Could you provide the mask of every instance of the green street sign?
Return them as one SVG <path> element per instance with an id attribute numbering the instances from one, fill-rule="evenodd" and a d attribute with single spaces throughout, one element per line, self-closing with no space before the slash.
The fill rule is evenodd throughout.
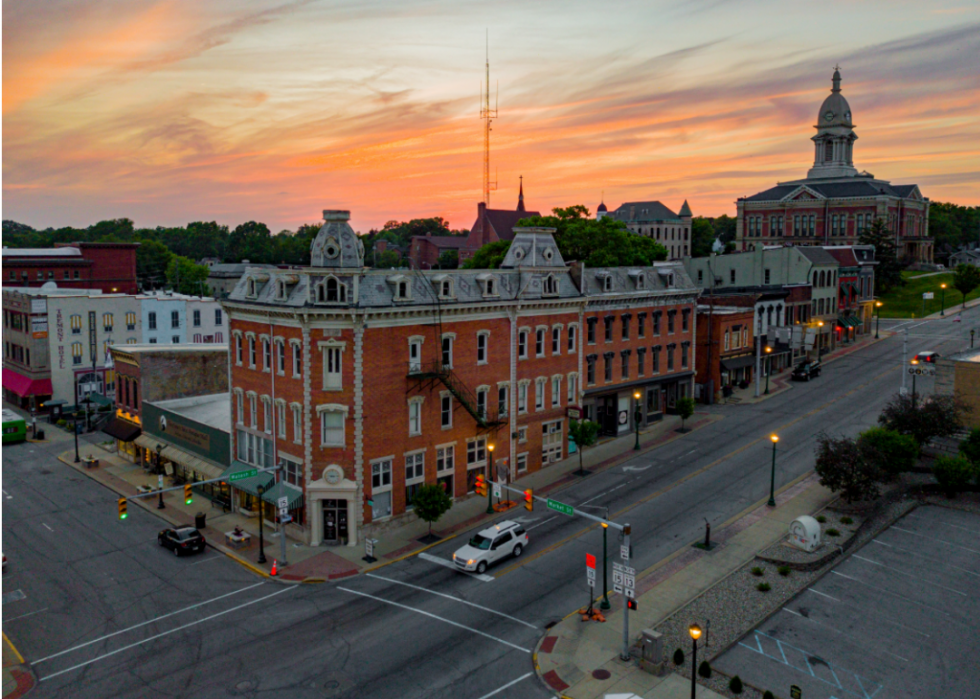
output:
<path id="1" fill-rule="evenodd" d="M 571 516 L 574 514 L 574 508 L 570 505 L 565 504 L 548 498 L 547 503 L 547 507 L 551 509 L 566 515 Z"/>
<path id="2" fill-rule="evenodd" d="M 259 470 L 256 469 L 246 470 L 237 472 L 229 475 L 228 480 L 232 482 L 241 480 L 256 476 Z"/>

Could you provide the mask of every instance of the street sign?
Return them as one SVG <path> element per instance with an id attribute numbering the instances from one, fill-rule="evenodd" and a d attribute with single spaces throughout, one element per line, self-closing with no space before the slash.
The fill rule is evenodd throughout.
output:
<path id="1" fill-rule="evenodd" d="M 624 587 L 631 589 L 635 589 L 635 576 L 631 575 L 624 575 Z"/>
<path id="2" fill-rule="evenodd" d="M 249 470 L 240 471 L 229 475 L 228 480 L 229 482 L 233 482 L 246 479 L 257 475 L 258 471 L 257 469 L 247 469 Z"/>
<path id="3" fill-rule="evenodd" d="M 374 549 L 375 543 L 376 545 L 377 540 L 373 539 L 365 539 L 365 552 L 367 557 L 373 557 Z"/>
<path id="4" fill-rule="evenodd" d="M 569 418 L 575 420 L 579 420 L 581 417 L 581 408 L 572 406 L 566 407 L 566 413 Z"/>
<path id="5" fill-rule="evenodd" d="M 924 292 L 922 296 L 924 301 L 925 300 L 930 300 L 934 299 L 934 292 Z"/>
<path id="6" fill-rule="evenodd" d="M 502 490 L 500 485 L 495 483 L 493 486 L 493 496 L 499 499 L 502 495 Z"/>
<path id="7" fill-rule="evenodd" d="M 790 695 L 791 699 L 802 699 L 802 691 L 800 687 L 796 685 L 791 685 L 790 691 Z"/>
<path id="8" fill-rule="evenodd" d="M 621 594 L 623 594 L 623 589 L 622 585 L 614 584 L 614 592 Z"/>
<path id="9" fill-rule="evenodd" d="M 618 571 L 622 572 L 625 566 L 621 563 L 617 562 L 614 561 L 612 565 L 614 571 Z"/>
<path id="10" fill-rule="evenodd" d="M 596 584 L 596 581 L 594 577 L 592 578 L 587 578 L 588 586 L 591 588 L 595 588 Z"/>
<path id="11" fill-rule="evenodd" d="M 596 576 L 596 572 L 595 569 L 589 568 L 587 568 L 587 578 L 594 580 Z"/>
<path id="12" fill-rule="evenodd" d="M 164 485 L 164 478 L 162 474 L 158 474 L 158 489 L 162 489 Z"/>
<path id="13" fill-rule="evenodd" d="M 630 599 L 634 599 L 635 597 L 635 591 L 633 588 L 625 587 L 624 590 L 624 596 Z"/>
<path id="14" fill-rule="evenodd" d="M 623 545 L 620 550 L 621 559 L 627 562 L 630 558 L 630 547 Z"/>
<path id="15" fill-rule="evenodd" d="M 622 572 L 618 570 L 613 570 L 613 581 L 614 585 L 618 585 L 621 586 L 623 582 L 623 577 L 624 577 Z"/>
<path id="16" fill-rule="evenodd" d="M 547 499 L 547 507 L 560 513 L 570 516 L 574 515 L 574 510 L 573 506 L 569 505 L 551 499 Z"/>
<path id="17" fill-rule="evenodd" d="M 280 522 L 284 524 L 292 521 L 292 517 L 290 514 L 280 511 Z"/>
<path id="18" fill-rule="evenodd" d="M 587 567 L 594 570 L 596 566 L 596 557 L 592 554 L 586 553 L 586 561 Z"/>

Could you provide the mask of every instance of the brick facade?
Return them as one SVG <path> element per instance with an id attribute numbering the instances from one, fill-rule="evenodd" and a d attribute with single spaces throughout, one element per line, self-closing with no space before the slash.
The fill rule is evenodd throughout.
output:
<path id="1" fill-rule="evenodd" d="M 106 293 L 138 294 L 136 275 L 136 251 L 139 243 L 83 243 L 60 244 L 50 251 L 6 249 L 4 253 L 2 282 L 4 286 L 39 286 L 48 282 L 55 282 L 60 288 L 99 289 Z M 64 256 L 57 253 L 58 248 L 66 248 Z M 52 254 L 36 255 L 38 251 Z"/>

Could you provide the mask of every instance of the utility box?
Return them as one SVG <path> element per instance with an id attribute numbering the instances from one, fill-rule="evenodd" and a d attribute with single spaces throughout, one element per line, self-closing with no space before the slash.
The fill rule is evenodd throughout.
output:
<path id="1" fill-rule="evenodd" d="M 821 530 L 820 525 L 814 517 L 804 515 L 797 518 L 791 523 L 789 530 L 789 542 L 793 545 L 805 551 L 810 552 L 815 550 L 820 546 L 821 540 Z"/>
<path id="2" fill-rule="evenodd" d="M 645 671 L 658 676 L 662 676 L 665 672 L 664 648 L 662 634 L 652 629 L 643 629 L 639 645 L 640 654 L 639 665 Z"/>

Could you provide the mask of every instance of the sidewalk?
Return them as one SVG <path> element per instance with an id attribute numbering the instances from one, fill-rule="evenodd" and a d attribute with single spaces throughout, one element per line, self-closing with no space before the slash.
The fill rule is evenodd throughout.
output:
<path id="1" fill-rule="evenodd" d="M 798 515 L 815 513 L 831 502 L 835 497 L 818 483 L 814 473 L 781 489 L 778 508 L 768 508 L 763 500 L 726 523 L 711 539 L 719 545 L 710 551 L 686 547 L 636 576 L 637 611 L 630 613 L 630 643 L 635 643 L 643 629 L 655 627 L 685 605 L 752 560 L 756 553 L 775 543 L 787 534 L 789 525 Z M 635 661 L 623 662 L 618 658 L 622 648 L 623 597 L 611 594 L 612 609 L 605 613 L 606 623 L 582 622 L 578 614 L 573 613 L 551 629 L 539 642 L 534 657 L 535 668 L 540 678 L 562 696 L 572 699 L 597 699 L 610 695 L 637 696 L 646 699 L 685 699 L 690 696 L 690 680 L 668 672 L 662 678 L 641 670 Z M 698 696 L 713 698 L 721 696 L 707 688 L 698 686 Z"/>
<path id="2" fill-rule="evenodd" d="M 23 696 L 35 686 L 35 680 L 23 658 L 3 633 L 2 659 L 3 699 L 16 699 Z"/>
<path id="3" fill-rule="evenodd" d="M 268 526 L 264 534 L 267 563 L 258 564 L 258 527 L 256 518 L 223 511 L 197 493 L 193 505 L 185 505 L 180 490 L 164 495 L 165 509 L 157 509 L 158 495 L 153 495 L 130 501 L 130 508 L 142 506 L 174 525 L 194 525 L 194 514 L 202 510 L 208 516 L 202 533 L 211 546 L 260 575 L 268 576 L 274 559 L 279 561 L 279 577 L 282 581 L 314 583 L 341 578 L 384 566 L 420 552 L 434 545 L 419 541 L 428 533 L 428 525 L 419 519 L 387 528 L 377 538 L 374 554 L 378 560 L 370 565 L 364 561 L 364 547 L 312 547 L 287 538 L 288 566 L 282 567 L 280 539 Z M 689 438 L 697 429 L 723 417 L 704 413 L 696 413 L 687 423 L 688 432 L 682 435 L 676 431 L 681 421 L 677 416 L 668 416 L 641 432 L 641 451 L 633 450 L 635 434 L 604 440 L 583 453 L 584 466 L 590 473 L 607 469 L 675 439 Z M 100 460 L 100 466 L 90 469 L 74 462 L 74 450 L 64 452 L 58 457 L 62 462 L 122 495 L 135 496 L 139 486 L 157 487 L 157 476 L 144 473 L 142 467 L 100 446 L 80 446 L 80 457 L 92 456 Z M 452 508 L 433 528 L 433 533 L 444 541 L 500 515 L 486 515 L 486 499 L 472 496 L 457 500 Z M 581 478 L 572 473 L 580 467 L 577 453 L 564 460 L 520 479 L 515 485 L 521 488 L 531 488 L 539 495 L 555 492 Z M 233 550 L 225 546 L 225 532 L 231 531 L 236 525 L 252 535 L 252 544 L 249 549 Z M 165 487 L 171 487 L 170 478 L 165 478 Z M 106 507 L 115 507 L 115 503 L 107 502 Z"/>

